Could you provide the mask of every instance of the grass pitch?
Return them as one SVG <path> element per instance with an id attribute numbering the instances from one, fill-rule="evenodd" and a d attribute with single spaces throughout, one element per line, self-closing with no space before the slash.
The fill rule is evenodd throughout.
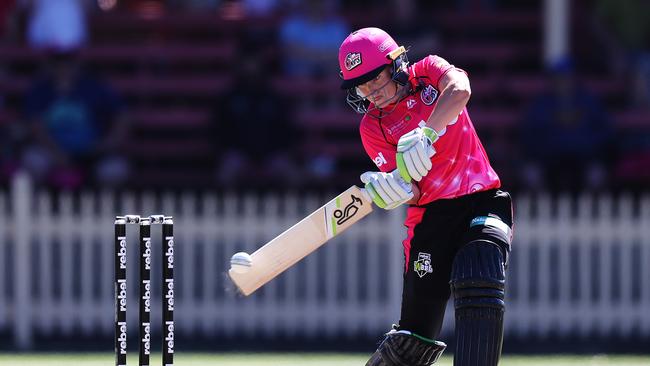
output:
<path id="1" fill-rule="evenodd" d="M 265 354 L 240 354 L 182 353 L 175 356 L 175 365 L 182 366 L 268 366 L 272 365 L 277 366 L 355 366 L 364 365 L 367 360 L 368 355 L 362 354 Z M 500 364 L 502 366 L 612 366 L 650 366 L 650 356 L 617 356 L 595 355 L 593 356 L 505 356 Z M 87 366 L 105 366 L 114 364 L 114 359 L 112 354 L 97 353 L 93 354 L 78 354 L 74 353 L 56 354 L 24 354 L 0 353 L 0 365 L 10 365 L 21 366 L 25 365 L 54 366 L 82 365 Z M 452 357 L 445 357 L 436 365 L 447 366 L 452 366 Z M 160 364 L 160 355 L 153 354 L 151 358 L 151 365 Z M 129 365 L 137 365 L 137 355 L 133 355 L 128 359 Z"/>

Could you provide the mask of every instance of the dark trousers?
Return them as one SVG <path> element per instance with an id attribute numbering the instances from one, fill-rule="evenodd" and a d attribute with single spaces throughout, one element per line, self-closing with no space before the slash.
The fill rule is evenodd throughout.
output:
<path id="1" fill-rule="evenodd" d="M 402 300 L 401 319 L 398 327 L 431 339 L 436 339 L 440 333 L 447 303 L 450 296 L 450 278 L 453 261 L 457 252 L 464 244 L 481 239 L 492 241 L 502 248 L 504 261 L 507 262 L 507 254 L 510 249 L 510 238 L 501 230 L 486 226 L 470 226 L 474 218 L 487 216 L 499 219 L 512 230 L 512 203 L 509 193 L 498 190 L 489 190 L 451 199 L 438 200 L 423 206 L 409 206 L 409 217 L 406 223 L 408 236 L 404 243 L 405 267 Z"/>

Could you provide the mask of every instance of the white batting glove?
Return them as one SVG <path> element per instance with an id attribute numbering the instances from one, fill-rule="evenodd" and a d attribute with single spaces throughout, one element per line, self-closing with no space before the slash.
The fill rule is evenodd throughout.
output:
<path id="1" fill-rule="evenodd" d="M 402 178 L 407 182 L 411 182 L 411 180 L 420 181 L 428 173 L 432 166 L 431 157 L 435 154 L 435 150 L 432 145 L 438 138 L 436 131 L 428 127 L 418 127 L 410 132 L 403 135 L 398 142 L 396 158 L 397 168 Z"/>
<path id="2" fill-rule="evenodd" d="M 388 210 L 393 209 L 410 200 L 413 196 L 413 192 L 410 183 L 405 182 L 400 176 L 397 169 L 390 173 L 380 172 L 365 172 L 360 177 L 361 181 L 365 184 L 366 191 L 370 196 L 375 204 L 379 207 Z"/>

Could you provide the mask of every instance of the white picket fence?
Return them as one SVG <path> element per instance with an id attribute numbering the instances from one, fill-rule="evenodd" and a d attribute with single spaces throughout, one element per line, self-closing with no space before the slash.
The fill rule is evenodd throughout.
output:
<path id="1" fill-rule="evenodd" d="M 236 295 L 225 275 L 232 252 L 253 250 L 325 202 L 330 197 L 285 195 L 263 196 L 196 194 L 115 194 L 104 192 L 53 195 L 34 192 L 27 177 L 17 176 L 8 192 L 0 192 L 0 332 L 13 334 L 17 350 L 34 348 L 34 337 L 78 334 L 111 336 L 113 331 L 113 219 L 117 213 L 165 214 L 174 216 L 176 260 L 176 337 L 208 337 L 236 335 L 260 336 L 333 337 L 337 335 L 378 335 L 398 320 L 401 291 L 403 220 L 404 211 L 376 212 L 247 299 Z M 568 197 L 541 197 L 516 197 L 515 239 L 510 263 L 506 323 L 508 335 L 536 336 L 576 334 L 587 337 L 595 333 L 650 336 L 650 224 L 650 196 L 634 202 L 631 197 L 583 196 L 574 202 Z M 135 285 L 137 228 L 129 228 L 129 331 L 135 336 L 137 311 L 137 290 Z M 154 290 L 152 323 L 159 319 L 160 291 Z M 152 278 L 159 281 L 160 254 L 154 256 Z M 447 335 L 453 328 L 453 310 L 448 310 L 444 331 Z M 159 230 L 152 228 L 153 238 L 158 246 Z"/>

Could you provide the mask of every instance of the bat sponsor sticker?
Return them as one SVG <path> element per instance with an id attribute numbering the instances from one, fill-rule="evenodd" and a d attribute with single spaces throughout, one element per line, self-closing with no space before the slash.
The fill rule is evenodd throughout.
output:
<path id="1" fill-rule="evenodd" d="M 325 214 L 326 214 L 327 230 L 327 237 L 330 238 L 336 235 L 339 226 L 344 224 L 349 220 L 356 215 L 363 203 L 361 199 L 353 194 L 350 194 L 350 202 L 343 207 L 342 206 L 340 197 L 336 199 L 333 205 L 326 207 Z"/>

